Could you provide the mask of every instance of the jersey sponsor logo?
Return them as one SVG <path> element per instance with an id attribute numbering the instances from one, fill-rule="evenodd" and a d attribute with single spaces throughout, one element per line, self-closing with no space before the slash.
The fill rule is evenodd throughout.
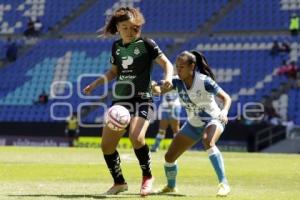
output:
<path id="1" fill-rule="evenodd" d="M 128 73 L 133 73 L 134 70 L 130 69 L 126 69 L 122 70 L 122 72 L 123 74 Z"/>
<path id="2" fill-rule="evenodd" d="M 136 47 L 134 50 L 134 54 L 137 55 L 141 54 L 140 53 L 140 50 Z"/>
<path id="3" fill-rule="evenodd" d="M 129 56 L 124 56 L 126 57 L 122 57 L 122 67 L 125 69 L 127 69 L 129 65 L 131 65 L 133 62 L 133 57 Z"/>
<path id="4" fill-rule="evenodd" d="M 120 75 L 119 78 L 120 81 L 128 80 L 132 80 L 137 77 L 133 75 Z"/>

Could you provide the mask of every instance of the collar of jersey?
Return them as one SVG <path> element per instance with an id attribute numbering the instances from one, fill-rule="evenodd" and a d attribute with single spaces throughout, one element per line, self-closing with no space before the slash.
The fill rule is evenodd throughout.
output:
<path id="1" fill-rule="evenodd" d="M 137 38 L 129 43 L 123 44 L 122 39 L 120 41 L 120 46 L 124 47 L 128 47 L 130 44 L 134 43 L 142 38 L 140 37 Z"/>

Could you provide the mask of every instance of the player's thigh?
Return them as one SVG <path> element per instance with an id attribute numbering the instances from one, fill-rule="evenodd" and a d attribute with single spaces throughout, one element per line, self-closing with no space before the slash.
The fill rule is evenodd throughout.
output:
<path id="1" fill-rule="evenodd" d="M 170 119 L 172 120 L 169 120 L 173 133 L 178 133 L 180 129 L 180 121 L 175 119 Z"/>
<path id="2" fill-rule="evenodd" d="M 129 137 L 131 141 L 134 148 L 136 149 L 141 147 L 145 145 L 145 135 L 150 123 L 149 120 L 145 119 L 141 117 L 136 116 L 132 118 L 129 129 Z"/>
<path id="3" fill-rule="evenodd" d="M 172 142 L 165 156 L 166 163 L 167 162 L 171 162 L 171 163 L 176 161 L 178 157 L 182 155 L 185 151 L 192 147 L 197 141 L 187 136 L 180 133 L 175 136 L 175 137 L 172 141 Z"/>
<path id="4" fill-rule="evenodd" d="M 109 128 L 110 127 L 104 126 L 102 132 L 102 136 L 101 147 L 104 154 L 110 154 L 114 153 L 116 149 L 120 139 L 124 134 L 127 131 L 125 130 L 124 130 L 120 132 L 114 131 Z"/>
<path id="5" fill-rule="evenodd" d="M 159 129 L 166 130 L 168 126 L 169 123 L 168 120 L 162 119 L 159 121 Z"/>
<path id="6" fill-rule="evenodd" d="M 203 144 L 205 149 L 209 149 L 209 148 L 213 147 L 220 137 L 222 133 L 222 128 L 215 124 L 210 124 L 212 125 L 207 126 L 204 130 L 202 138 L 202 142 Z"/>

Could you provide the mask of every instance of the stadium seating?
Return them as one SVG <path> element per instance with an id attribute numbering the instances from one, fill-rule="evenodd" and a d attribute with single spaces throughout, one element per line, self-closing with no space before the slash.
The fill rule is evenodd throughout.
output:
<path id="1" fill-rule="evenodd" d="M 83 77 L 79 90 L 77 85 L 80 75 L 87 74 L 101 74 L 106 70 L 109 63 L 110 51 L 112 40 L 43 40 L 31 51 L 24 57 L 20 58 L 13 64 L 1 70 L 0 77 L 0 114 L 0 121 L 41 121 L 39 120 L 47 121 L 52 120 L 50 114 L 52 103 L 66 104 L 67 103 L 71 104 L 75 111 L 79 104 L 85 102 L 77 92 L 97 77 L 93 76 L 93 78 Z M 43 90 L 49 95 L 51 92 L 51 84 L 54 88 L 55 97 L 50 96 L 50 104 L 42 105 L 35 103 Z M 69 112 L 68 106 L 64 105 L 64 109 L 54 109 L 54 115 L 59 117 L 68 116 Z M 162 49 L 166 49 L 168 45 L 173 42 L 172 39 L 161 39 L 156 41 L 160 44 Z M 5 111 L 12 109 L 12 115 L 5 115 Z M 64 82 L 54 87 L 52 84 L 57 81 Z M 112 84 L 108 85 L 111 89 Z M 91 114 L 95 117 L 97 114 Z"/>
<path id="2" fill-rule="evenodd" d="M 194 31 L 213 15 L 216 12 L 227 3 L 227 0 L 210 1 L 188 0 L 178 0 L 172 4 L 167 0 L 158 0 L 154 1 L 150 0 L 144 0 L 142 1 L 137 0 L 133 1 L 128 1 L 135 6 L 140 8 L 146 19 L 146 23 L 143 30 L 145 32 L 187 32 Z M 100 1 L 94 6 L 63 30 L 66 32 L 95 32 L 104 25 L 105 19 L 103 12 L 107 17 L 111 12 L 111 10 L 119 5 L 127 6 L 129 4 L 124 4 L 114 1 Z"/>
<path id="3" fill-rule="evenodd" d="M 6 50 L 5 46 L 6 42 L 4 40 L 0 40 L 0 59 L 1 59 L 5 58 L 5 50 Z"/>
<path id="4" fill-rule="evenodd" d="M 86 74 L 103 73 L 107 68 L 112 40 L 80 39 L 46 39 L 40 41 L 34 48 L 21 57 L 15 62 L 0 70 L 0 121 L 54 121 L 50 114 L 62 119 L 70 114 L 70 107 L 73 111 L 83 103 L 99 103 L 98 99 L 84 99 L 78 92 L 95 77 L 83 77 L 79 85 L 77 85 L 79 75 Z M 287 36 L 280 36 L 219 37 L 195 37 L 188 40 L 181 46 L 174 45 L 174 39 L 168 38 L 157 38 L 156 41 L 173 63 L 178 53 L 184 50 L 197 49 L 204 52 L 216 75 L 218 83 L 230 94 L 233 100 L 233 105 L 229 115 L 235 116 L 239 110 L 239 104 L 244 105 L 250 101 L 258 101 L 285 82 L 286 78 L 275 74 L 277 68 L 281 65 L 283 60 L 298 60 L 300 39 Z M 146 19 L 144 31 L 150 33 L 169 33 L 194 32 L 230 1 L 226 0 L 176 0 L 171 5 L 169 0 L 134 0 L 130 1 L 120 0 L 103 1 L 99 0 L 90 8 L 79 16 L 62 30 L 64 34 L 73 33 L 94 33 L 105 24 L 105 18 L 116 8 L 120 6 L 132 6 L 139 7 L 144 14 Z M 224 31 L 257 30 L 287 30 L 290 13 L 298 9 L 300 4 L 299 0 L 254 0 L 252 1 L 243 1 L 221 20 L 216 25 L 213 30 L 217 32 Z M 73 1 L 47 0 L 1 0 L 0 5 L 0 33 L 23 33 L 29 16 L 39 18 L 43 23 L 46 31 L 52 27 L 84 2 L 84 0 Z M 300 124 L 300 116 L 297 105 L 299 90 L 291 90 L 286 100 L 286 110 L 287 118 L 295 119 L 296 123 Z M 292 50 L 289 54 L 270 55 L 270 49 L 274 40 L 281 42 L 286 41 L 291 44 Z M 90 123 L 101 120 L 102 111 L 91 108 L 87 109 L 84 121 Z M 35 103 L 43 89 L 51 96 L 48 105 L 43 105 Z M 157 81 L 162 79 L 162 69 L 155 66 L 151 77 Z M 5 41 L 0 40 L 0 58 L 4 58 L 4 51 Z M 55 97 L 51 92 L 51 86 L 56 81 L 62 82 L 55 87 Z M 103 99 L 106 104 L 110 104 L 110 99 Z M 177 47 L 168 52 L 169 46 Z M 103 88 L 99 88 L 98 93 L 103 92 Z M 160 99 L 154 102 L 159 105 Z"/>
<path id="5" fill-rule="evenodd" d="M 290 4 L 288 0 L 263 0 L 265 1 L 256 0 L 246 1 L 241 1 L 241 4 L 234 9 L 226 16 L 215 26 L 214 31 L 221 31 L 244 30 L 288 30 L 289 24 L 289 19 L 291 12 L 297 10 L 292 8 L 296 5 L 298 10 L 299 2 Z"/>
<path id="6" fill-rule="evenodd" d="M 1 0 L 0 5 L 0 34 L 15 33 L 23 33 L 26 28 L 29 18 L 35 19 L 39 19 L 43 23 L 43 27 L 42 31 L 46 32 L 50 28 L 52 27 L 66 16 L 74 9 L 80 5 L 84 0 L 69 1 L 53 0 L 7 0 Z"/>
<path id="7" fill-rule="evenodd" d="M 293 120 L 294 122 L 295 123 L 299 125 L 300 123 L 300 107 L 299 102 L 300 94 L 299 89 L 293 89 L 289 91 L 288 96 L 288 118 L 289 120 Z"/>
<path id="8" fill-rule="evenodd" d="M 192 39 L 183 44 L 172 57 L 172 60 L 175 60 L 176 55 L 182 51 L 188 49 L 196 49 L 202 51 L 206 56 L 216 75 L 217 80 L 221 87 L 225 89 L 231 96 L 233 100 L 233 104 L 229 114 L 235 117 L 238 111 L 239 105 L 244 105 L 248 102 L 258 102 L 265 96 L 270 94 L 272 90 L 278 88 L 282 82 L 286 82 L 286 77 L 276 75 L 276 69 L 281 66 L 283 60 L 289 60 L 293 54 L 293 50 L 290 54 L 281 54 L 278 56 L 270 56 L 270 50 L 272 45 L 272 41 L 275 39 L 281 42 L 284 41 L 290 42 L 294 47 L 300 39 L 296 40 L 290 37 L 283 37 L 233 37 Z"/>
<path id="9" fill-rule="evenodd" d="M 113 6 L 113 5 L 115 1 L 114 0 L 110 1 L 101 1 L 99 0 L 97 3 L 86 12 L 77 18 L 77 19 L 64 29 L 64 32 L 90 32 L 94 33 L 102 27 L 105 23 L 106 18 L 104 12 L 108 9 Z"/>

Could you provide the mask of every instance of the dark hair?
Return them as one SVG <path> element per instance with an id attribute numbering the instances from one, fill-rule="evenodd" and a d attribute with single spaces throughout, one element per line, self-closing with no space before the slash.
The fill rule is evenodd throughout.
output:
<path id="1" fill-rule="evenodd" d="M 177 57 L 181 57 L 186 56 L 188 60 L 189 64 L 194 63 L 195 63 L 197 71 L 210 77 L 214 80 L 215 80 L 215 76 L 212 71 L 205 57 L 201 52 L 194 50 L 190 51 L 184 51 Z"/>
<path id="2" fill-rule="evenodd" d="M 214 80 L 215 80 L 215 76 L 212 71 L 205 57 L 202 53 L 198 51 L 192 50 L 191 52 L 194 56 L 195 54 L 196 59 L 197 71 L 210 77 Z"/>
<path id="3" fill-rule="evenodd" d="M 102 29 L 100 35 L 101 36 L 115 35 L 118 31 L 117 30 L 117 25 L 120 21 L 121 22 L 129 20 L 132 20 L 132 22 L 136 27 L 136 31 L 138 31 L 145 22 L 144 16 L 142 14 L 138 9 L 129 7 L 120 7 L 115 11 L 108 21 L 108 22 Z"/>

